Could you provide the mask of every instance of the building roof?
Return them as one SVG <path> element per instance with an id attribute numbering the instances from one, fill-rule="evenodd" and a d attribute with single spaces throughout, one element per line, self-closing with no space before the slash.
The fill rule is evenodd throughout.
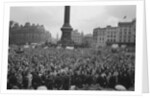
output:
<path id="1" fill-rule="evenodd" d="M 136 19 L 131 20 L 133 21 L 127 22 L 120 22 L 119 21 L 118 26 L 129 26 L 133 25 L 136 21 Z"/>
<path id="2" fill-rule="evenodd" d="M 118 27 L 113 27 L 109 25 L 105 28 L 109 29 L 108 28 L 112 29 L 116 29 Z"/>
<path id="3" fill-rule="evenodd" d="M 132 25 L 132 22 L 120 22 L 119 21 L 118 26 L 128 26 Z"/>

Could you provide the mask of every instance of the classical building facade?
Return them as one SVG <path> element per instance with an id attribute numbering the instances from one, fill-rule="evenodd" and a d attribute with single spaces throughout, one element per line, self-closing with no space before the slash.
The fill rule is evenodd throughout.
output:
<path id="1" fill-rule="evenodd" d="M 51 41 L 51 35 L 49 31 L 46 31 L 43 25 L 31 25 L 28 23 L 27 23 L 23 26 L 21 25 L 20 27 L 20 25 L 16 23 L 15 22 L 16 26 L 11 26 L 9 30 L 9 44 L 19 44 L 17 45 L 21 44 L 20 45 L 28 43 L 39 43 L 47 41 Z"/>
<path id="2" fill-rule="evenodd" d="M 117 27 L 114 27 L 108 26 L 104 28 L 95 28 L 93 31 L 93 36 L 94 42 L 96 47 L 102 47 L 108 45 L 117 44 L 122 45 L 120 44 L 125 44 L 130 45 L 130 44 L 134 45 L 135 43 L 136 24 L 136 20 L 134 19 L 133 21 L 129 22 L 119 22 Z"/>
<path id="3" fill-rule="evenodd" d="M 134 44 L 135 44 L 135 37 L 136 33 L 135 35 L 136 31 L 136 20 L 131 21 L 133 22 L 119 22 L 118 25 L 118 33 L 119 31 L 118 35 L 119 33 L 118 41 L 119 43 Z"/>
<path id="4" fill-rule="evenodd" d="M 71 38 L 73 42 L 74 40 L 74 43 L 78 44 L 82 44 L 83 40 L 83 33 L 81 33 L 77 30 L 73 30 L 71 34 Z"/>
<path id="5" fill-rule="evenodd" d="M 105 46 L 106 44 L 107 37 L 106 39 L 107 35 L 106 34 L 106 28 L 95 28 L 93 34 L 93 40 L 96 46 L 97 47 L 101 46 Z"/>
<path id="6" fill-rule="evenodd" d="M 113 44 L 114 43 L 118 43 L 118 27 L 114 27 L 108 26 L 106 28 L 106 44 L 109 45 Z"/>
<path id="7" fill-rule="evenodd" d="M 91 47 L 95 46 L 94 45 L 94 41 L 93 36 L 92 34 L 86 34 L 85 36 L 84 34 L 83 40 L 83 44 L 86 44 L 86 46 Z"/>

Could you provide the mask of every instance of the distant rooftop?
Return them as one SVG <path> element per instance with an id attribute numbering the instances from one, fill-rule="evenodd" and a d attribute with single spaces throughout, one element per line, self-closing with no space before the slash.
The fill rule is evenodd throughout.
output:
<path id="1" fill-rule="evenodd" d="M 136 21 L 135 17 L 133 20 L 129 21 L 125 21 L 119 22 L 117 27 L 112 27 L 111 25 L 107 25 L 107 26 L 102 28 L 100 27 L 94 28 L 94 30 L 100 30 L 98 29 L 105 30 L 106 28 L 110 28 L 114 29 L 120 26 L 128 26 L 133 25 Z"/>
<path id="2" fill-rule="evenodd" d="M 133 19 L 133 20 L 129 22 L 130 21 L 126 22 L 120 22 L 119 21 L 118 26 L 129 26 L 135 23 L 136 21 L 136 19 Z"/>

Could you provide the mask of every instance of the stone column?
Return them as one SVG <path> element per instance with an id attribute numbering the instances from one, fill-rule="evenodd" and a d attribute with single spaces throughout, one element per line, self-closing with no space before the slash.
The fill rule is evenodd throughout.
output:
<path id="1" fill-rule="evenodd" d="M 61 29 L 62 32 L 61 41 L 62 46 L 66 47 L 67 46 L 72 46 L 73 45 L 73 41 L 71 39 L 71 33 L 73 29 L 72 28 L 70 24 L 70 6 L 65 6 L 65 10 L 64 19 L 64 23 L 62 28 Z"/>

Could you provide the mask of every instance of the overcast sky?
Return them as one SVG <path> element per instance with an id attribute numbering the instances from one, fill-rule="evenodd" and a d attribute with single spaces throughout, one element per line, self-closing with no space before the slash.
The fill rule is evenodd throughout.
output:
<path id="1" fill-rule="evenodd" d="M 136 18 L 136 6 L 134 5 L 114 5 L 112 6 L 109 5 L 105 6 L 71 6 L 70 21 L 70 23 L 73 28 L 74 29 L 78 29 L 79 32 L 83 31 L 85 35 L 86 34 L 92 34 L 94 28 L 99 27 L 104 27 L 108 25 L 117 26 L 117 23 L 120 21 L 130 21 L 134 18 Z M 57 6 L 47 7 L 43 6 L 45 7 L 11 7 L 10 12 L 10 19 L 15 21 L 19 23 L 24 25 L 26 21 L 27 22 L 28 22 L 36 24 L 44 25 L 45 29 L 51 32 L 52 36 L 56 38 L 58 32 L 60 38 L 61 36 L 61 32 L 60 28 L 62 27 L 64 20 L 64 7 L 62 6 Z M 127 16 L 126 19 L 123 19 L 124 16 Z"/>

